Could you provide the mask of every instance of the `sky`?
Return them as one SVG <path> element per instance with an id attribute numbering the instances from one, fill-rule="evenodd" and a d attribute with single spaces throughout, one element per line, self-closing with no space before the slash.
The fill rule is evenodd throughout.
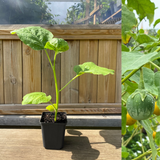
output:
<path id="1" fill-rule="evenodd" d="M 155 7 L 157 7 L 159 8 L 155 10 L 154 22 L 150 25 L 152 26 L 149 26 L 149 22 L 147 18 L 146 22 L 144 19 L 143 21 L 143 29 L 152 29 L 153 27 L 153 23 L 154 25 L 155 20 L 160 19 L 160 0 L 151 0 L 154 4 L 155 2 Z M 155 29 L 160 29 L 160 23 L 156 25 Z M 141 23 L 140 26 L 141 28 Z"/>

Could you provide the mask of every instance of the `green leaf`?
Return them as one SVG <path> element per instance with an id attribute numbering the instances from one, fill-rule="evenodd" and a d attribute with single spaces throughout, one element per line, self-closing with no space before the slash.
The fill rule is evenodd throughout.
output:
<path id="1" fill-rule="evenodd" d="M 148 35 L 141 33 L 139 33 L 136 40 L 139 44 L 153 42 L 155 42 L 155 39 Z"/>
<path id="2" fill-rule="evenodd" d="M 127 44 L 129 41 L 131 37 L 131 36 L 126 33 L 126 31 L 129 31 L 133 29 L 133 27 L 136 27 L 137 25 L 137 19 L 135 18 L 135 14 L 131 11 L 124 5 L 122 7 L 122 40 L 124 44 Z"/>
<path id="3" fill-rule="evenodd" d="M 11 34 L 15 34 L 16 33 L 22 42 L 30 47 L 35 50 L 43 50 L 45 45 L 47 41 L 49 41 L 53 38 L 53 34 L 49 31 L 43 28 L 35 26 L 31 27 L 28 27 L 19 29 L 11 32 Z"/>
<path id="4" fill-rule="evenodd" d="M 155 27 L 159 22 L 160 24 L 160 19 L 157 19 L 154 24 L 153 27 Z"/>
<path id="5" fill-rule="evenodd" d="M 122 44 L 122 48 L 121 51 L 124 51 L 129 52 L 129 49 L 126 45 Z"/>
<path id="6" fill-rule="evenodd" d="M 46 96 L 46 94 L 42 92 L 32 92 L 34 93 L 30 93 L 24 96 L 23 98 L 22 105 L 31 104 L 35 104 L 46 103 L 50 101 L 51 100 L 51 96 L 49 95 L 50 96 Z"/>
<path id="7" fill-rule="evenodd" d="M 54 38 L 52 39 L 48 42 L 46 43 L 45 48 L 48 49 L 53 50 L 57 53 L 61 53 L 67 51 L 69 48 L 67 41 L 63 40 L 65 39 L 58 38 Z"/>
<path id="8" fill-rule="evenodd" d="M 140 68 L 143 65 L 149 62 L 152 57 L 158 54 L 157 52 L 150 53 L 148 54 L 144 54 L 140 52 L 122 52 L 122 75 L 127 71 Z"/>
<path id="9" fill-rule="evenodd" d="M 127 158 L 129 155 L 128 151 L 127 153 L 127 148 L 124 146 L 122 146 L 122 158 Z"/>
<path id="10" fill-rule="evenodd" d="M 57 106 L 56 108 L 56 104 L 52 104 L 54 105 L 49 105 L 45 108 L 51 112 L 54 112 L 52 111 L 56 110 Z"/>
<path id="11" fill-rule="evenodd" d="M 143 47 L 145 50 L 150 49 L 159 45 L 160 45 L 160 41 L 156 42 L 150 42 L 141 44 L 140 47 Z"/>
<path id="12" fill-rule="evenodd" d="M 149 136 L 150 145 L 152 152 L 152 159 L 154 160 L 156 158 L 157 152 L 154 144 L 153 137 L 153 131 L 152 130 L 150 121 L 147 119 L 148 120 L 144 120 L 140 121 L 140 122 L 146 131 L 147 133 L 148 138 Z"/>
<path id="13" fill-rule="evenodd" d="M 145 30 L 141 29 L 140 28 L 139 33 L 144 33 L 144 31 Z"/>
<path id="14" fill-rule="evenodd" d="M 122 135 L 125 135 L 126 133 L 126 118 L 127 112 L 127 108 L 123 106 L 123 103 L 122 105 L 122 123 L 121 121 L 122 125 Z"/>
<path id="15" fill-rule="evenodd" d="M 160 132 L 156 132 L 155 141 L 155 142 L 159 147 L 160 145 Z"/>
<path id="16" fill-rule="evenodd" d="M 78 76 L 79 75 L 86 73 L 89 73 L 97 75 L 100 75 L 101 74 L 105 76 L 109 74 L 114 74 L 114 70 L 109 69 L 102 67 L 98 66 L 92 62 L 86 62 L 80 65 L 76 65 L 74 68 L 74 70 Z"/>
<path id="17" fill-rule="evenodd" d="M 160 85 L 158 88 L 158 94 L 157 105 L 160 110 Z"/>
<path id="18" fill-rule="evenodd" d="M 128 7 L 132 7 L 135 11 L 136 10 L 138 16 L 139 14 L 139 18 L 141 22 L 145 17 L 147 17 L 147 20 L 148 18 L 150 24 L 153 22 L 154 18 L 154 16 L 155 4 L 153 3 L 149 0 L 133 0 L 135 1 L 131 0 L 127 0 L 128 4 L 127 3 Z"/>

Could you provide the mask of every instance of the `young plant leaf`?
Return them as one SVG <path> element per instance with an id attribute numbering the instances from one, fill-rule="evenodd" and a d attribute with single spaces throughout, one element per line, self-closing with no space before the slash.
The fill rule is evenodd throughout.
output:
<path id="1" fill-rule="evenodd" d="M 51 112 L 55 111 L 56 109 L 56 104 L 52 104 L 54 105 L 50 105 L 45 108 Z"/>
<path id="2" fill-rule="evenodd" d="M 152 152 L 152 159 L 154 160 L 156 158 L 157 152 L 157 151 L 154 144 L 153 137 L 153 132 L 151 128 L 151 124 L 149 120 L 147 119 L 148 120 L 144 120 L 140 121 L 140 122 L 146 131 L 147 133 L 148 138 L 149 136 L 150 145 Z"/>
<path id="3" fill-rule="evenodd" d="M 51 96 L 49 95 L 50 96 L 46 96 L 46 94 L 42 92 L 32 92 L 34 93 L 30 93 L 24 96 L 23 98 L 22 105 L 31 104 L 35 104 L 46 103 L 50 101 L 51 100 Z"/>
<path id="4" fill-rule="evenodd" d="M 53 50 L 57 53 L 61 53 L 67 51 L 69 48 L 67 41 L 63 40 L 65 39 L 58 38 L 54 38 L 52 39 L 46 43 L 45 48 L 48 49 Z"/>
<path id="5" fill-rule="evenodd" d="M 53 38 L 53 34 L 49 31 L 43 28 L 36 26 L 32 26 L 34 27 L 29 27 L 23 28 L 16 30 L 12 31 L 11 34 L 15 34 L 16 33 L 22 42 L 30 47 L 35 50 L 43 50 L 45 45 L 47 41 L 49 41 Z"/>
<path id="6" fill-rule="evenodd" d="M 122 75 L 126 72 L 130 70 L 137 69 L 141 67 L 143 65 L 149 62 L 152 57 L 158 54 L 157 52 L 150 53 L 148 54 L 144 54 L 140 52 L 122 52 Z"/>
<path id="7" fill-rule="evenodd" d="M 155 42 L 157 40 L 159 40 L 152 37 L 149 35 L 147 35 L 143 33 L 139 33 L 136 40 L 139 44 L 147 43 L 151 42 Z"/>
<path id="8" fill-rule="evenodd" d="M 80 74 L 88 73 L 92 74 L 99 75 L 101 74 L 105 76 L 109 74 L 114 74 L 114 70 L 109 69 L 102 67 L 98 66 L 92 62 L 87 62 L 83 63 L 84 64 L 74 66 L 74 71 L 75 71 L 77 75 L 82 75 Z"/>
<path id="9" fill-rule="evenodd" d="M 127 148 L 124 146 L 122 146 L 122 158 L 127 158 L 129 155 L 128 151 L 127 153 Z"/>

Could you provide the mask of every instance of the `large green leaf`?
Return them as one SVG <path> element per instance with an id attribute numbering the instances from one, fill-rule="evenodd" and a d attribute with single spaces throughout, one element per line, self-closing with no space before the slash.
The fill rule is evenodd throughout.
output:
<path id="1" fill-rule="evenodd" d="M 125 32 L 128 31 L 129 31 L 133 29 L 133 27 L 136 27 L 137 23 L 137 21 L 135 17 L 135 14 L 131 11 L 124 5 L 122 7 L 122 40 L 124 44 L 127 44 L 129 41 L 131 37 L 130 35 Z"/>
<path id="2" fill-rule="evenodd" d="M 15 34 L 16 33 L 22 42 L 27 45 L 31 47 L 32 49 L 37 50 L 43 50 L 45 45 L 47 41 L 49 41 L 53 38 L 53 34 L 49 31 L 43 28 L 35 26 L 31 27 L 22 28 L 17 30 L 12 31 L 11 34 Z"/>
<path id="3" fill-rule="evenodd" d="M 32 92 L 34 93 L 30 93 L 24 96 L 23 98 L 22 105 L 31 104 L 35 104 L 46 103 L 50 101 L 51 100 L 51 96 L 49 95 L 50 96 L 46 96 L 46 94 L 42 92 Z"/>
<path id="4" fill-rule="evenodd" d="M 149 136 L 150 145 L 152 152 L 152 159 L 154 160 L 156 158 L 157 152 L 157 151 L 154 144 L 153 138 L 152 134 L 153 136 L 153 131 L 152 130 L 150 121 L 147 119 L 148 120 L 144 120 L 140 121 L 140 122 L 146 131 L 147 133 L 148 138 Z"/>
<path id="5" fill-rule="evenodd" d="M 122 104 L 122 135 L 125 135 L 126 133 L 126 119 L 127 111 L 126 106 L 125 108 Z"/>
<path id="6" fill-rule="evenodd" d="M 159 22 L 160 24 L 160 19 L 157 19 L 154 24 L 153 26 L 155 27 Z"/>
<path id="7" fill-rule="evenodd" d="M 101 74 L 105 76 L 109 74 L 114 74 L 114 70 L 109 69 L 102 67 L 98 66 L 92 62 L 86 62 L 80 65 L 76 65 L 74 68 L 74 70 L 78 76 L 79 75 L 86 73 L 89 73 L 97 75 L 100 75 Z"/>
<path id="8" fill-rule="evenodd" d="M 147 18 L 148 19 L 150 24 L 153 22 L 154 16 L 155 4 L 153 3 L 149 0 L 127 0 L 128 7 L 132 7 L 135 11 L 136 9 L 136 11 L 139 16 L 140 21 L 144 19 L 146 16 Z"/>
<path id="9" fill-rule="evenodd" d="M 67 51 L 69 48 L 67 41 L 63 40 L 65 39 L 58 38 L 54 38 L 52 39 L 48 42 L 46 43 L 45 48 L 48 49 L 53 50 L 57 53 L 61 53 Z"/>
<path id="10" fill-rule="evenodd" d="M 140 52 L 122 52 L 122 75 L 127 71 L 140 68 L 143 65 L 149 62 L 152 57 L 158 54 L 157 52 L 150 53 L 148 54 L 144 54 Z"/>

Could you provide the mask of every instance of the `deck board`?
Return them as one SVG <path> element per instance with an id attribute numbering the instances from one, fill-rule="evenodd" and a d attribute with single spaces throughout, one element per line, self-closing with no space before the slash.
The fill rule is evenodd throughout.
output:
<path id="1" fill-rule="evenodd" d="M 12 159 L 13 160 L 43 160 L 47 159 L 62 160 L 99 160 L 121 160 L 121 130 L 85 130 L 67 129 L 65 135 L 65 144 L 63 150 L 47 150 L 43 148 L 41 130 L 39 129 L 4 129 L 0 128 L 0 157 L 4 160 Z"/>

